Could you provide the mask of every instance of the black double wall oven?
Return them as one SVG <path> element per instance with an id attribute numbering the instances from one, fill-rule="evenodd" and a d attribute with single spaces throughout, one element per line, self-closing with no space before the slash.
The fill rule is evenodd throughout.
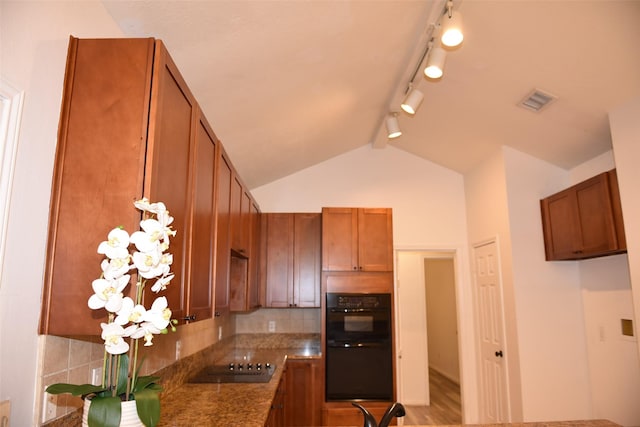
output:
<path id="1" fill-rule="evenodd" d="M 326 293 L 326 401 L 355 400 L 382 400 L 389 401 L 393 399 L 393 363 L 392 340 L 392 302 L 390 294 L 370 294 Z"/>

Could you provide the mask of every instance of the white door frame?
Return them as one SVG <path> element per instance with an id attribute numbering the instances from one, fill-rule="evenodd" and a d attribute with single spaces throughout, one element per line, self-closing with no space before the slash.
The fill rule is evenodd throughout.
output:
<path id="1" fill-rule="evenodd" d="M 444 254 L 454 259 L 454 265 L 456 296 L 457 318 L 459 331 L 458 340 L 460 376 L 462 423 L 477 423 L 479 403 L 478 398 L 477 349 L 476 345 L 475 310 L 472 285 L 470 278 L 469 257 L 468 247 L 455 245 L 445 246 L 423 245 L 413 246 L 395 246 L 394 251 L 394 284 L 396 293 L 401 292 L 398 288 L 397 277 L 397 259 L 399 251 L 409 251 L 431 253 L 440 257 Z M 400 379 L 401 367 L 400 359 L 397 359 L 398 375 L 397 393 L 398 399 L 402 400 Z M 396 337 L 400 336 L 400 325 L 396 321 Z M 396 357 L 400 354 L 401 349 L 396 347 Z M 399 347 L 399 338 L 395 344 Z M 397 304 L 394 309 L 398 310 Z"/>

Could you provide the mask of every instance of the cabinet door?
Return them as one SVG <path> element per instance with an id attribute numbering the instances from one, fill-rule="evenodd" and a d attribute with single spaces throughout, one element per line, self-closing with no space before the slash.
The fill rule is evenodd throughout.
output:
<path id="1" fill-rule="evenodd" d="M 323 271 L 358 271 L 358 218 L 356 209 L 348 208 L 322 208 L 322 267 Z"/>
<path id="2" fill-rule="evenodd" d="M 259 275 L 261 262 L 260 258 L 261 254 L 260 246 L 261 248 L 261 214 L 258 205 L 252 201 L 249 214 L 250 220 L 250 227 L 251 231 L 250 236 L 251 255 L 249 261 L 249 288 L 248 293 L 249 297 L 248 308 L 253 309 L 260 307 L 260 290 Z"/>
<path id="3" fill-rule="evenodd" d="M 187 317 L 192 320 L 200 320 L 210 318 L 213 310 L 213 296 L 215 249 L 215 223 L 212 219 L 215 212 L 215 178 L 216 140 L 211 130 L 201 115 L 197 123 L 196 134 L 195 166 L 192 215 L 193 232 L 191 256 L 191 271 L 189 289 Z"/>
<path id="4" fill-rule="evenodd" d="M 561 192 L 542 200 L 541 205 L 545 233 L 547 260 L 558 259 L 571 259 L 575 258 L 578 245 L 577 233 L 579 232 L 577 213 L 575 208 L 576 200 L 574 191 L 570 189 Z"/>
<path id="5" fill-rule="evenodd" d="M 623 252 L 626 250 L 624 231 L 614 170 L 601 174 L 558 193 L 541 200 L 541 210 L 545 243 L 546 260 L 572 260 Z"/>
<path id="6" fill-rule="evenodd" d="M 243 192 L 242 184 L 237 175 L 233 172 L 231 183 L 230 206 L 230 226 L 231 248 L 242 254 L 247 248 L 243 246 L 242 237 L 242 220 L 241 215 Z"/>
<path id="7" fill-rule="evenodd" d="M 320 307 L 321 303 L 320 299 L 321 261 L 321 232 L 322 218 L 320 213 L 294 213 L 294 245 L 293 266 L 294 270 L 293 289 L 293 295 L 294 299 L 293 304 L 296 307 Z"/>
<path id="8" fill-rule="evenodd" d="M 157 40 L 154 67 L 154 76 L 152 90 L 152 100 L 150 113 L 148 158 L 145 173 L 145 194 L 152 201 L 163 201 L 174 218 L 173 227 L 178 233 L 172 238 L 170 251 L 173 256 L 172 272 L 176 275 L 163 293 L 167 297 L 174 319 L 182 319 L 186 314 L 186 298 L 188 274 L 187 261 L 189 254 L 189 244 L 190 165 L 192 146 L 191 141 L 195 140 L 195 99 L 188 89 L 176 66 L 161 42 Z M 148 291 L 145 297 L 149 302 L 156 298 Z"/>
<path id="9" fill-rule="evenodd" d="M 286 387 L 287 392 L 284 406 L 285 410 L 285 425 L 293 427 L 296 426 L 320 426 L 322 423 L 321 417 L 322 393 L 322 386 L 321 359 L 290 359 L 286 361 L 287 366 Z"/>
<path id="10" fill-rule="evenodd" d="M 222 149 L 221 154 L 218 158 L 217 175 L 217 194 L 216 198 L 217 206 L 217 211 L 216 215 L 217 221 L 216 232 L 217 232 L 215 297 L 215 316 L 221 316 L 229 312 L 229 276 L 230 254 L 230 199 L 232 176 L 232 168 L 229 160 Z"/>
<path id="11" fill-rule="evenodd" d="M 294 240 L 293 236 L 294 222 L 294 218 L 293 214 L 287 213 L 267 213 L 265 222 L 266 226 L 265 234 L 266 244 L 265 259 L 266 289 L 266 307 L 289 307 L 293 305 L 293 260 Z"/>
<path id="12" fill-rule="evenodd" d="M 358 211 L 358 270 L 365 271 L 380 271 L 384 272 L 393 270 L 393 249 L 392 226 L 392 213 L 390 208 L 360 208 Z"/>
<path id="13" fill-rule="evenodd" d="M 42 309 L 39 332 L 43 334 L 62 335 L 95 335 L 100 333 L 100 322 L 106 322 L 107 313 L 89 310 L 86 303 L 93 292 L 91 286 L 93 280 L 99 277 L 101 257 L 96 251 L 99 243 L 106 240 L 109 230 L 121 225 L 130 233 L 139 229 L 140 214 L 133 206 L 132 201 L 143 196 L 143 170 L 145 157 L 154 47 L 154 39 L 120 40 L 82 40 L 71 37 L 69 46 L 53 179 Z"/>
<path id="14" fill-rule="evenodd" d="M 617 248 L 616 232 L 613 220 L 613 214 L 611 202 L 611 197 L 609 189 L 609 182 L 607 174 L 602 174 L 575 186 L 577 212 L 579 220 L 578 224 L 580 228 L 579 233 L 581 239 L 579 242 L 579 250 L 583 253 L 599 253 L 611 251 Z"/>

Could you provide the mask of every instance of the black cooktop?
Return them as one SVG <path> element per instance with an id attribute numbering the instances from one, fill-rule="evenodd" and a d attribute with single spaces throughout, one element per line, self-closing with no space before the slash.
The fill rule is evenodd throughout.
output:
<path id="1" fill-rule="evenodd" d="M 264 383 L 269 382 L 275 370 L 275 365 L 268 363 L 231 363 L 226 365 L 214 365 L 206 367 L 193 376 L 189 381 L 191 383 Z"/>

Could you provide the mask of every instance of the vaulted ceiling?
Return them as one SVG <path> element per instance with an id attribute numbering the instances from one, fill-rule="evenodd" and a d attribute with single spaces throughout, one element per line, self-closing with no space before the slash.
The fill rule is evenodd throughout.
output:
<path id="1" fill-rule="evenodd" d="M 444 77 L 436 81 L 427 80 L 420 69 L 414 85 L 426 95 L 416 115 L 398 114 L 403 136 L 388 141 L 382 123 L 388 111 L 396 111 L 425 46 L 429 30 L 444 8 L 444 0 L 270 0 L 148 1 L 109 0 L 102 2 L 126 36 L 162 38 L 247 186 L 254 188 L 367 144 L 379 150 L 391 145 L 463 174 L 500 146 L 507 145 L 567 169 L 611 149 L 607 111 L 640 95 L 640 0 L 552 0 L 456 0 L 453 7 L 464 16 L 465 40 L 459 48 L 448 52 Z M 555 95 L 557 100 L 541 112 L 532 112 L 517 105 L 533 88 Z"/>

